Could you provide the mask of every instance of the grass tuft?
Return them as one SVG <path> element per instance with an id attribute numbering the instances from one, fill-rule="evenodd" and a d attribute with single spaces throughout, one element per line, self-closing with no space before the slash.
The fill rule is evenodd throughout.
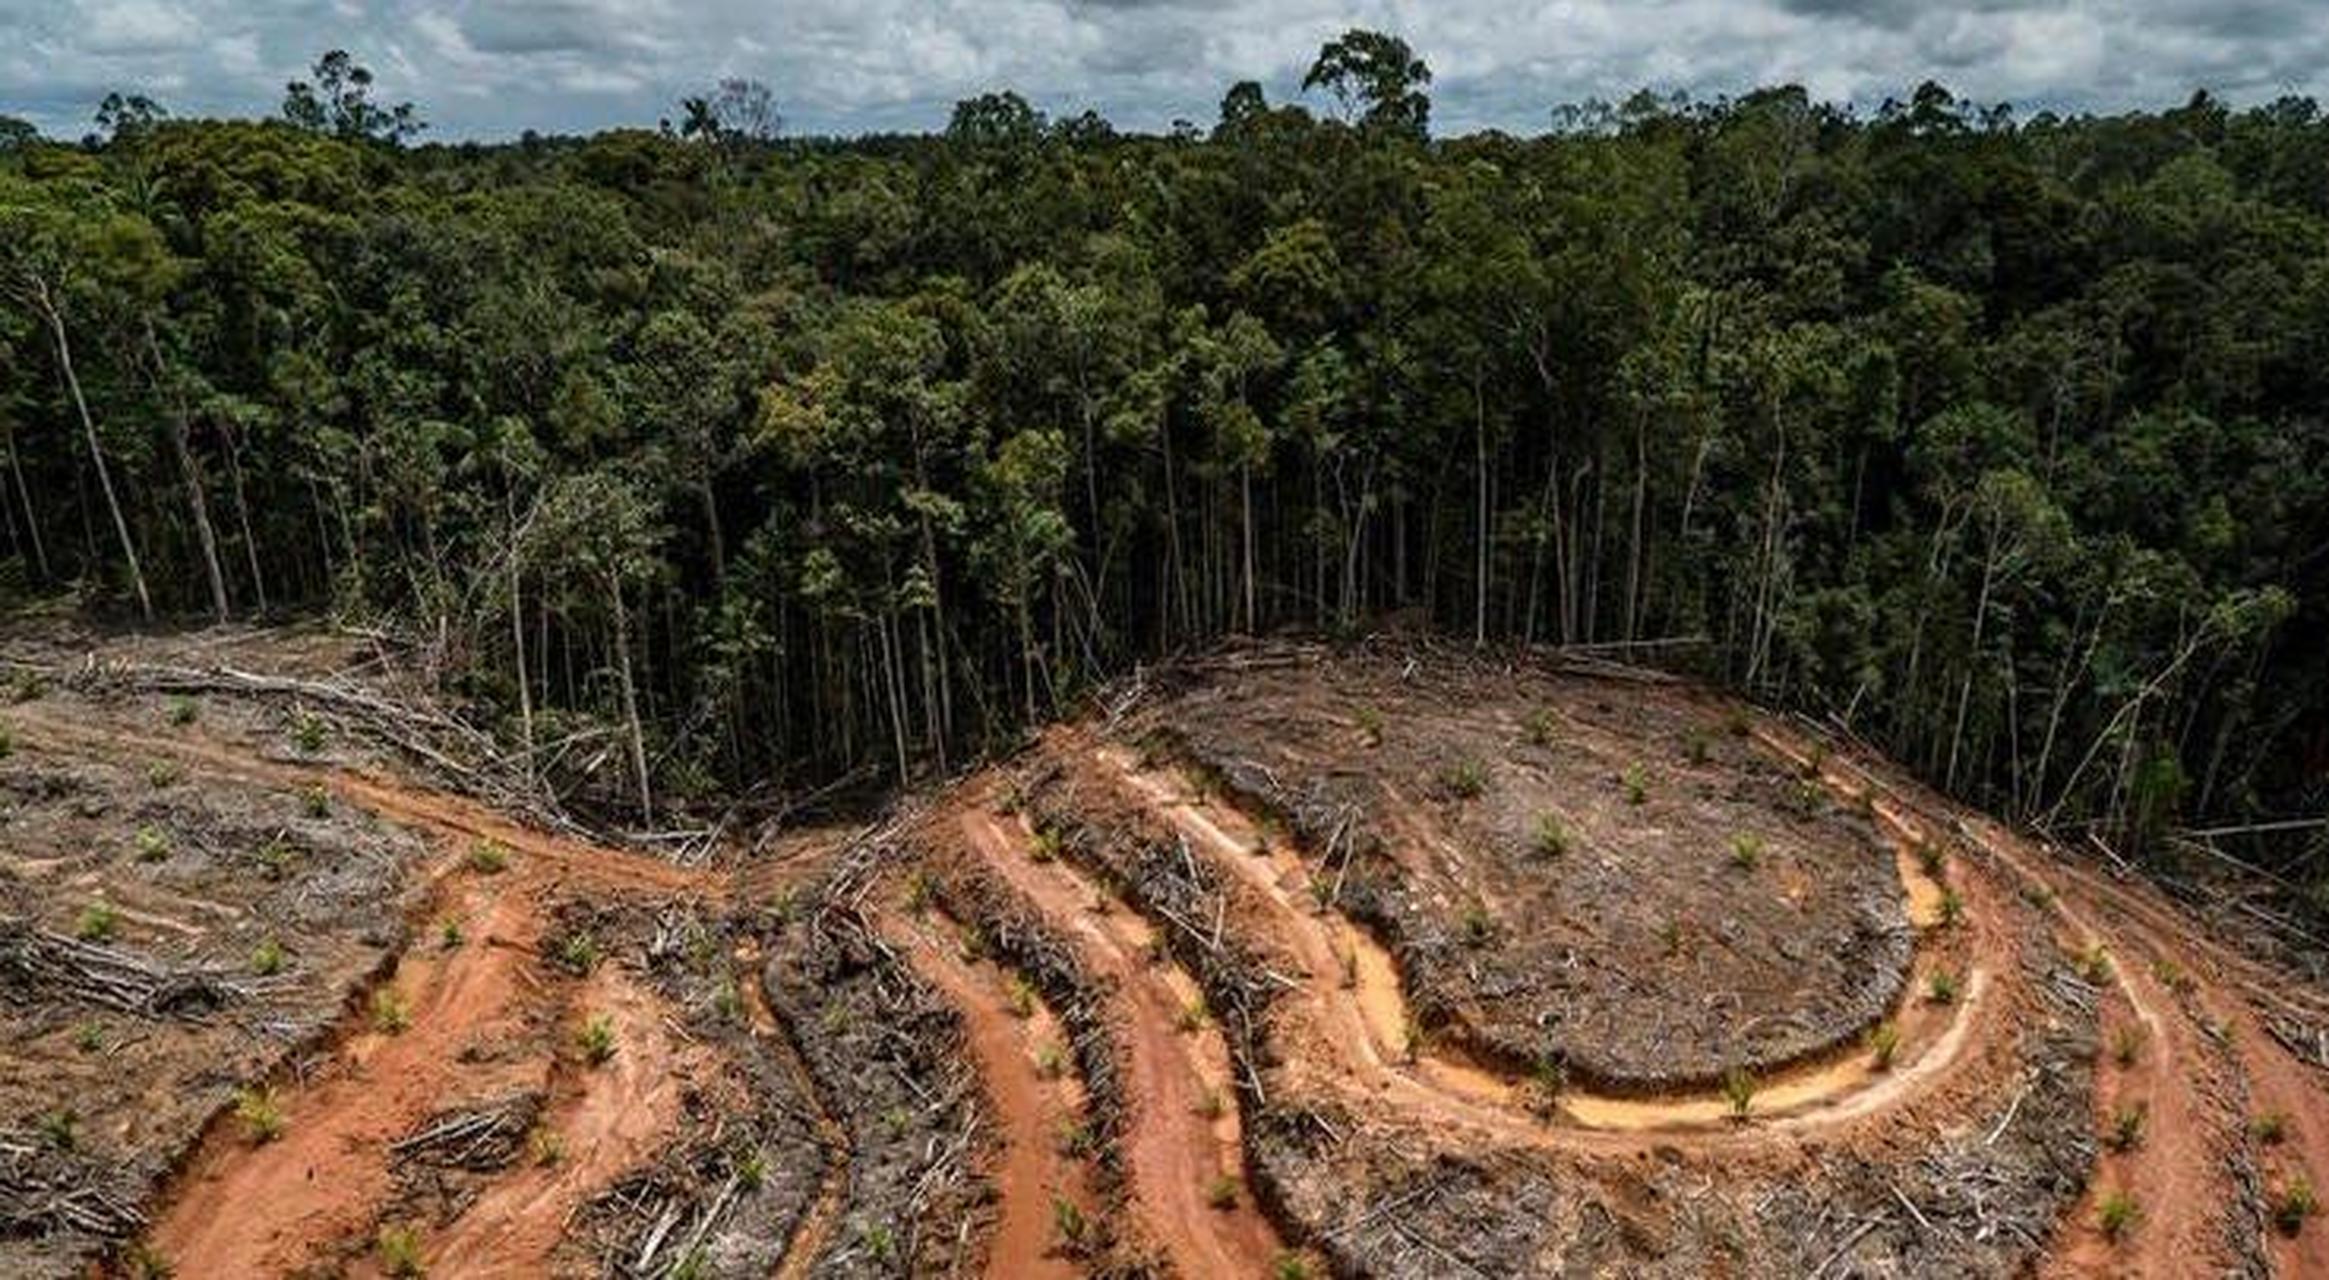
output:
<path id="1" fill-rule="evenodd" d="M 504 846 L 490 839 L 480 839 L 473 842 L 469 849 L 466 861 L 470 869 L 481 874 L 491 875 L 500 873 L 507 867 L 509 854 Z"/>
<path id="2" fill-rule="evenodd" d="M 2251 1134 L 2257 1141 L 2265 1145 L 2276 1146 L 2284 1141 L 2287 1133 L 2288 1119 L 2285 1112 L 2275 1110 L 2262 1113 L 2252 1119 L 2249 1126 Z"/>
<path id="3" fill-rule="evenodd" d="M 376 1247 L 382 1271 L 388 1276 L 408 1280 L 426 1275 L 421 1241 L 417 1230 L 409 1226 L 382 1226 L 376 1239 Z"/>
<path id="4" fill-rule="evenodd" d="M 587 1063 L 592 1066 L 600 1066 L 611 1060 L 617 1051 L 616 1034 L 611 1017 L 605 1014 L 594 1014 L 587 1018 L 577 1034 L 577 1045 Z"/>
<path id="5" fill-rule="evenodd" d="M 2141 1211 L 2134 1197 L 2124 1190 L 2113 1190 L 2102 1197 L 2098 1209 L 2098 1224 L 2106 1238 L 2117 1243 L 2131 1232 L 2140 1219 Z"/>
<path id="6" fill-rule="evenodd" d="M 1487 784 L 1487 770 L 1478 759 L 1464 758 L 1442 769 L 1438 781 L 1443 792 L 1457 800 L 1473 800 L 1484 794 Z"/>
<path id="7" fill-rule="evenodd" d="M 2147 1126 L 2147 1106 L 2139 1102 L 2121 1105 L 2114 1110 L 2104 1141 L 2111 1150 L 2122 1153 L 2129 1152 L 2141 1146 Z"/>
<path id="8" fill-rule="evenodd" d="M 103 902 L 93 902 L 83 907 L 76 918 L 74 930 L 76 937 L 84 941 L 95 942 L 105 942 L 115 937 L 119 929 L 120 916 L 118 910 Z"/>
<path id="9" fill-rule="evenodd" d="M 287 1122 L 274 1091 L 264 1085 L 252 1085 L 238 1090 L 235 1099 L 235 1115 L 252 1145 L 262 1145 L 279 1139 L 287 1128 Z"/>
<path id="10" fill-rule="evenodd" d="M 373 992 L 369 1002 L 370 1020 L 373 1027 L 382 1033 L 391 1035 L 400 1034 L 410 1026 L 410 1010 L 405 997 L 392 986 L 383 986 Z"/>
<path id="11" fill-rule="evenodd" d="M 1874 1069 L 1882 1071 L 1891 1069 L 1899 1045 L 1900 1035 L 1897 1026 L 1890 1022 L 1883 1022 L 1871 1028 L 1866 1038 Z"/>
<path id="12" fill-rule="evenodd" d="M 1949 1005 L 1955 1003 L 1960 991 L 1960 980 L 1956 974 L 1947 970 L 1937 970 L 1928 978 L 1927 991 L 1927 1001 L 1939 1005 Z"/>
<path id="13" fill-rule="evenodd" d="M 2316 1193 L 2308 1177 L 2302 1172 L 2292 1173 L 2273 1193 L 2271 1203 L 2273 1219 L 2277 1228 L 2286 1236 L 2294 1236 L 2301 1230 L 2305 1222 L 2320 1211 Z"/>
<path id="14" fill-rule="evenodd" d="M 301 710 L 295 715 L 291 729 L 291 738 L 294 746 L 301 755 L 314 756 L 322 751 L 328 738 L 328 729 L 323 719 L 311 711 Z"/>

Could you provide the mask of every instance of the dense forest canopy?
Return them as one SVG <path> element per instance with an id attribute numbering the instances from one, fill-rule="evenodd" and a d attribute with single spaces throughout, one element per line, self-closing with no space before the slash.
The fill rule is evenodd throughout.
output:
<path id="1" fill-rule="evenodd" d="M 1140 659 L 1239 633 L 1429 624 L 1461 642 L 1608 646 L 1846 722 L 1946 788 L 2022 818 L 2173 859 L 2176 831 L 2320 814 L 2329 731 L 2329 124 L 2309 99 L 2234 111 L 2203 94 L 2159 114 L 2025 119 L 1927 87 L 1867 114 L 1778 88 L 1706 104 L 1650 97 L 1557 110 L 1544 137 L 1430 135 L 1429 69 L 1398 39 L 1357 31 L 1323 49 L 1304 87 L 1317 113 L 1235 85 L 1211 128 L 1129 137 L 1092 113 L 1051 121 L 1009 92 L 962 102 L 943 135 L 788 141 L 766 88 L 728 81 L 657 130 L 421 147 L 415 110 L 372 103 L 362 66 L 328 56 L 272 121 L 176 121 L 147 98 L 114 96 L 79 145 L 0 127 L 0 574 L 17 600 L 63 595 L 118 619 L 333 615 L 395 628 L 560 794 L 650 812 L 712 795 L 949 769 Z M 2329 879 L 2318 833 L 2298 825 L 2234 847 L 2309 886 Z"/>

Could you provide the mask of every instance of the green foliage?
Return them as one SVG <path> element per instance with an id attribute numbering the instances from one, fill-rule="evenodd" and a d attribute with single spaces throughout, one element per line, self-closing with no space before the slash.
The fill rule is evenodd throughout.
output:
<path id="1" fill-rule="evenodd" d="M 491 875 L 501 873 L 507 866 L 509 853 L 506 847 L 491 839 L 481 838 L 471 844 L 467 853 L 466 862 L 470 869 L 480 874 Z"/>
<path id="2" fill-rule="evenodd" d="M 1753 870 L 1760 864 L 1765 848 L 1765 843 L 1762 837 L 1754 833 L 1742 832 L 1733 835 L 1730 844 L 1730 862 L 1741 870 Z"/>
<path id="3" fill-rule="evenodd" d="M 2105 1143 L 2114 1151 L 2121 1153 L 2133 1150 L 2141 1144 L 2147 1124 L 2147 1107 L 2140 1102 L 2120 1105 L 2113 1111 L 2110 1124 L 2105 1134 Z"/>
<path id="4" fill-rule="evenodd" d="M 1032 862 L 1047 863 L 1056 859 L 1062 847 L 1063 836 L 1056 828 L 1045 826 L 1035 831 L 1028 847 L 1028 856 Z"/>
<path id="5" fill-rule="evenodd" d="M 1540 707 L 1531 711 L 1524 722 L 1524 738 L 1529 745 L 1542 748 L 1550 746 L 1554 740 L 1558 725 L 1558 719 L 1550 709 Z"/>
<path id="6" fill-rule="evenodd" d="M 423 1245 L 417 1229 L 410 1226 L 383 1225 L 376 1236 L 376 1252 L 383 1273 L 389 1277 L 404 1278 L 422 1277 L 426 1274 Z"/>
<path id="7" fill-rule="evenodd" d="M 189 695 L 174 695 L 167 703 L 166 715 L 169 723 L 175 726 L 183 727 L 193 724 L 199 715 L 199 703 Z"/>
<path id="8" fill-rule="evenodd" d="M 1483 906 L 1475 903 L 1467 907 L 1461 917 L 1459 927 L 1461 940 L 1465 946 L 1476 949 L 1484 947 L 1493 940 L 1496 930 L 1495 921 Z"/>
<path id="9" fill-rule="evenodd" d="M 83 907 L 75 918 L 74 935 L 84 941 L 97 942 L 111 941 L 118 929 L 120 916 L 117 910 L 108 904 L 101 902 L 93 902 Z"/>
<path id="10" fill-rule="evenodd" d="M 80 1117 L 71 1107 L 60 1107 L 42 1113 L 38 1125 L 38 1131 L 45 1144 L 58 1151 L 72 1151 L 78 1148 L 80 1139 Z"/>
<path id="11" fill-rule="evenodd" d="M 1960 990 L 1960 977 L 1952 971 L 1938 968 L 1928 978 L 1926 996 L 1928 1002 L 1939 1005 L 1955 1004 Z"/>
<path id="12" fill-rule="evenodd" d="M 1466 757 L 1443 767 L 1438 776 L 1439 788 L 1448 796 L 1458 800 L 1469 800 L 1478 798 L 1485 792 L 1488 781 L 1487 767 L 1475 758 Z"/>
<path id="13" fill-rule="evenodd" d="M 2307 1175 L 2301 1171 L 2291 1173 L 2271 1194 L 2271 1212 L 2274 1223 L 2283 1235 L 2294 1236 L 2300 1232 L 2306 1221 L 2319 1213 L 2319 1204 L 2317 1195 Z"/>
<path id="14" fill-rule="evenodd" d="M 294 746 L 300 754 L 308 756 L 316 755 L 322 751 L 328 740 L 329 729 L 322 717 L 311 711 L 302 709 L 294 714 L 290 734 Z"/>
<path id="15" fill-rule="evenodd" d="M 172 1280 L 176 1268 L 160 1250 L 148 1242 L 138 1241 L 128 1245 L 121 1254 L 120 1263 L 127 1280 Z"/>
<path id="16" fill-rule="evenodd" d="M 602 958 L 601 949 L 590 931 L 578 929 L 568 933 L 561 939 L 555 951 L 556 961 L 560 967 L 576 977 L 586 977 L 596 969 Z"/>
<path id="17" fill-rule="evenodd" d="M 1873 1067 L 1879 1071 L 1890 1070 L 1899 1046 L 1900 1036 L 1898 1028 L 1893 1022 L 1882 1022 L 1871 1028 L 1866 1037 Z"/>
<path id="18" fill-rule="evenodd" d="M 133 842 L 137 858 L 140 862 L 152 862 L 166 859 L 170 854 L 172 843 L 168 834 L 153 824 L 144 824 L 139 827 L 135 833 Z"/>
<path id="19" fill-rule="evenodd" d="M 374 1029 L 388 1035 L 399 1034 L 410 1026 L 410 1007 L 403 994 L 391 985 L 374 989 L 368 1003 L 370 1020 Z"/>
<path id="20" fill-rule="evenodd" d="M 1725 1073 L 1722 1084 L 1723 1094 L 1734 1121 L 1744 1122 L 1748 1117 L 1758 1085 L 1752 1073 L 1741 1067 L 1734 1067 Z"/>
<path id="21" fill-rule="evenodd" d="M 234 1106 L 236 1119 L 242 1126 L 246 1139 L 254 1145 L 262 1145 L 281 1138 L 288 1124 L 273 1089 L 262 1084 L 243 1087 L 236 1092 Z"/>
<path id="22" fill-rule="evenodd" d="M 1567 828 L 1558 815 L 1548 813 L 1539 815 L 1533 827 L 1530 848 L 1537 856 L 1547 859 L 1559 858 L 1568 852 L 1572 841 Z"/>
<path id="23" fill-rule="evenodd" d="M 2122 1189 L 2115 1189 L 2105 1193 L 2098 1204 L 2097 1217 L 2098 1225 L 2106 1237 L 2114 1242 L 2121 1240 L 2137 1225 L 2141 1216 L 2140 1208 L 2132 1194 Z"/>
<path id="24" fill-rule="evenodd" d="M 604 1014 L 594 1014 L 587 1018 L 577 1034 L 577 1046 L 586 1062 L 594 1067 L 610 1061 L 617 1051 L 617 1036 L 611 1017 Z"/>
<path id="25" fill-rule="evenodd" d="M 1054 1231 L 1060 1246 L 1072 1256 L 1086 1245 L 1089 1224 L 1081 1208 L 1073 1201 L 1063 1196 L 1054 1194 L 1052 1200 Z"/>
<path id="26" fill-rule="evenodd" d="M 249 963 L 252 972 L 260 976 L 271 976 L 281 973 L 287 965 L 287 952 L 276 939 L 268 938 L 258 943 L 252 951 Z"/>
<path id="27" fill-rule="evenodd" d="M 280 122 L 166 120 L 160 103 L 117 95 L 91 148 L 53 147 L 0 120 L 0 355 L 10 446 L 8 580 L 103 615 L 325 613 L 425 644 L 441 685 L 561 802 L 651 822 L 675 796 L 947 774 L 1143 661 L 1233 635 L 1363 632 L 1392 614 L 1487 643 L 1599 644 L 1694 636 L 1687 665 L 1784 711 L 1835 717 L 1948 792 L 2154 858 L 2176 828 L 2306 810 L 2305 733 L 2329 706 L 2306 636 L 2329 627 L 2329 446 L 2313 427 L 2329 388 L 2317 341 L 2329 216 L 2313 157 L 2329 124 L 2281 105 L 2013 121 L 1932 89 L 1895 113 L 1828 112 L 1797 89 L 1561 112 L 1551 134 L 1430 139 L 1430 69 L 1394 35 L 1358 30 L 1329 41 L 1306 69 L 1307 110 L 1234 86 L 1211 136 L 1142 137 L 996 92 L 960 104 L 945 134 L 780 146 L 770 95 L 743 80 L 690 99 L 672 131 L 405 150 L 420 122 L 345 51 L 328 52 L 286 93 Z M 2271 868 L 2304 865 L 2303 834 L 2243 841 Z M 302 754 L 329 747 L 320 703 L 285 726 Z"/>
<path id="28" fill-rule="evenodd" d="M 2278 1110 L 2261 1113 L 2252 1119 L 2249 1126 L 2251 1135 L 2260 1143 L 2275 1147 L 2285 1141 L 2288 1129 L 2288 1119 L 2286 1113 Z"/>

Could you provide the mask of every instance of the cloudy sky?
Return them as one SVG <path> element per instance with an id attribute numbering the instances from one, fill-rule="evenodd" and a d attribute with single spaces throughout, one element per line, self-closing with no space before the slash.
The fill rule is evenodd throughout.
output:
<path id="1" fill-rule="evenodd" d="M 677 97 L 730 74 L 773 85 L 791 132 L 940 127 L 954 99 L 1009 86 L 1052 112 L 1094 107 L 1124 127 L 1159 129 L 1178 116 L 1209 124 L 1226 85 L 1250 77 L 1286 97 L 1321 41 L 1354 24 L 1403 34 L 1435 69 L 1435 124 L 1442 133 L 1489 125 L 1526 133 L 1542 129 L 1552 104 L 1649 88 L 1705 96 L 1795 80 L 1822 97 L 1872 104 L 1930 77 L 1979 100 L 2077 109 L 2172 105 L 2203 84 L 2242 103 L 2293 92 L 2329 97 L 2329 0 L 1428 0 L 605 0 L 0 0 L 0 112 L 24 116 L 57 136 L 79 136 L 106 90 L 142 90 L 180 115 L 271 113 L 287 81 L 325 48 L 346 46 L 375 69 L 383 96 L 419 102 L 435 137 L 501 137 L 528 128 L 569 132 L 658 120 Z"/>

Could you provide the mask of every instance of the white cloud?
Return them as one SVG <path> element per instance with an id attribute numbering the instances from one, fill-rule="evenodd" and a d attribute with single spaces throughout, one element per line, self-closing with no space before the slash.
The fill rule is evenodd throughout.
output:
<path id="1" fill-rule="evenodd" d="M 1934 77 L 1975 100 L 2072 107 L 2174 104 L 2200 84 L 2245 101 L 2292 91 L 2329 94 L 2329 5 L 2317 0 L 1545 0 L 1529 6 L 1495 0 L 109 0 L 0 0 L 0 111 L 28 116 L 57 134 L 77 134 L 106 89 L 161 91 L 178 114 L 267 114 L 320 50 L 345 46 L 378 71 L 381 96 L 418 101 L 436 136 L 504 136 L 526 127 L 567 132 L 655 121 L 680 96 L 727 74 L 766 80 L 797 130 L 940 127 L 952 100 L 1006 86 L 1051 109 L 1097 108 L 1128 128 L 1159 128 L 1177 116 L 1208 122 L 1229 83 L 1254 77 L 1284 98 L 1321 41 L 1354 24 L 1401 32 L 1435 68 L 1436 117 L 1443 131 L 1490 126 L 1525 132 L 1542 127 L 1553 104 L 1647 87 L 1711 96 L 1794 79 L 1820 95 L 1871 104 Z"/>
<path id="2" fill-rule="evenodd" d="M 200 26 L 186 10 L 160 0 L 112 0 L 90 5 L 82 16 L 75 45 L 96 54 L 147 54 L 175 52 L 192 48 L 199 41 Z"/>

